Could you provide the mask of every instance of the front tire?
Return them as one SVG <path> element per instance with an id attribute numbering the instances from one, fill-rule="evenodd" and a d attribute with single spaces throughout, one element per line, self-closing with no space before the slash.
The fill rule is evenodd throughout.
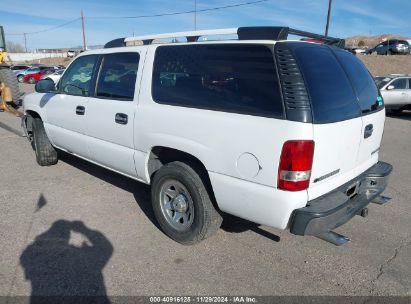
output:
<path id="1" fill-rule="evenodd" d="M 32 77 L 31 76 L 28 80 L 28 81 L 30 84 L 34 84 L 35 83 L 35 79 Z"/>
<path id="2" fill-rule="evenodd" d="M 158 222 L 164 233 L 174 240 L 185 245 L 189 245 L 197 243 L 205 239 L 215 233 L 221 225 L 222 217 L 213 205 L 211 195 L 207 189 L 207 183 L 206 178 L 201 169 L 197 169 L 193 163 L 189 165 L 180 161 L 176 161 L 167 164 L 158 170 L 155 174 L 152 182 L 151 191 L 152 202 L 154 213 Z"/>
<path id="3" fill-rule="evenodd" d="M 7 68 L 1 68 L 0 66 L 0 82 L 3 82 L 8 88 L 9 86 L 12 96 L 12 100 L 15 105 L 18 105 L 20 101 L 21 94 L 20 93 L 19 86 L 16 77 L 15 73 L 11 70 Z"/>
<path id="4" fill-rule="evenodd" d="M 46 134 L 42 120 L 39 118 L 34 118 L 32 125 L 32 144 L 36 155 L 36 159 L 37 163 L 41 166 L 48 166 L 56 164 L 58 160 L 57 152 L 51 144 Z"/>

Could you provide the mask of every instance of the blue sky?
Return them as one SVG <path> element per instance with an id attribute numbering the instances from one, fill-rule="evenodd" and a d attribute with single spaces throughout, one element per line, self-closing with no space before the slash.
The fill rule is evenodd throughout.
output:
<path id="1" fill-rule="evenodd" d="M 80 16 L 80 11 L 83 10 L 86 18 L 85 24 L 88 45 L 102 44 L 114 38 L 136 35 L 192 30 L 194 26 L 194 18 L 192 14 L 154 18 L 132 19 L 87 19 L 87 17 L 108 16 L 133 16 L 188 11 L 194 9 L 194 0 L 72 0 L 68 1 L 58 0 L 17 0 L 13 1 L 2 1 L 0 8 L 0 22 L 4 27 L 7 40 L 23 43 L 23 36 L 7 35 L 41 30 L 64 23 Z M 207 12 L 197 14 L 197 29 L 203 29 L 259 25 L 283 25 L 319 33 L 324 33 L 328 0 L 268 0 L 268 1 L 252 5 Z M 333 0 L 333 5 L 329 35 L 343 37 L 362 34 L 367 35 L 390 33 L 411 37 L 411 27 L 410 22 L 411 0 Z M 28 49 L 77 46 L 82 44 L 81 23 L 79 20 L 64 27 L 50 31 L 26 36 Z M 253 0 L 197 0 L 197 9 L 203 9 L 247 2 Z"/>

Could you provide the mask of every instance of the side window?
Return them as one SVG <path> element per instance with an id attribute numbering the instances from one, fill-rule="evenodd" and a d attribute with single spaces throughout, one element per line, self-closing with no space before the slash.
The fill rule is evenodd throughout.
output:
<path id="1" fill-rule="evenodd" d="M 411 91 L 411 78 L 408 78 L 408 89 L 410 89 Z"/>
<path id="2" fill-rule="evenodd" d="M 334 51 L 337 57 L 347 74 L 355 90 L 362 113 L 369 113 L 383 108 L 383 103 L 379 97 L 379 93 L 376 85 L 372 77 L 362 62 L 354 56 L 347 52 L 338 49 Z"/>
<path id="3" fill-rule="evenodd" d="M 99 98 L 106 98 L 124 100 L 132 101 L 134 97 L 137 73 L 139 62 L 139 53 L 115 53 L 113 54 L 104 55 L 101 68 L 99 74 L 95 96 Z"/>
<path id="4" fill-rule="evenodd" d="M 163 46 L 158 47 L 156 51 L 153 73 L 152 90 L 153 99 L 159 103 L 220 111 L 268 117 L 283 117 L 283 109 L 272 51 L 264 45 L 222 44 L 218 45 Z"/>
<path id="5" fill-rule="evenodd" d="M 392 82 L 391 82 L 390 86 L 394 86 L 394 90 L 405 90 L 407 87 L 407 79 L 405 78 L 399 78 L 401 79 L 397 79 Z"/>
<path id="6" fill-rule="evenodd" d="M 32 68 L 30 68 L 26 71 L 30 73 L 35 73 L 40 71 L 40 69 L 36 67 Z"/>
<path id="7" fill-rule="evenodd" d="M 60 82 L 60 91 L 65 94 L 79 96 L 89 96 L 90 89 L 92 76 L 94 67 L 96 63 L 98 56 L 96 55 L 87 55 L 78 58 L 72 63 L 64 74 L 62 79 Z"/>

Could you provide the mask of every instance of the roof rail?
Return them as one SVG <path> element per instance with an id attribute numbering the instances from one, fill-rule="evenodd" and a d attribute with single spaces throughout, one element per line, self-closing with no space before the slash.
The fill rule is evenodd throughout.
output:
<path id="1" fill-rule="evenodd" d="M 345 40 L 341 39 L 317 34 L 298 30 L 287 27 L 272 26 L 270 27 L 244 27 L 194 31 L 169 33 L 165 34 L 149 35 L 136 37 L 120 38 L 108 42 L 104 47 L 106 48 L 126 46 L 127 43 L 136 41 L 140 41 L 145 45 L 153 44 L 151 43 L 157 39 L 164 39 L 171 38 L 186 37 L 187 42 L 197 42 L 200 37 L 215 35 L 229 35 L 236 34 L 239 40 L 286 40 L 289 34 L 317 39 L 322 41 L 326 44 L 333 45 L 340 47 L 345 47 Z"/>

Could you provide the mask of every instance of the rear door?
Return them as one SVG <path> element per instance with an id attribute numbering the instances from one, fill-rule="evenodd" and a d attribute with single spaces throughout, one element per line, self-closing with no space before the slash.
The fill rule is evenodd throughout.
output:
<path id="1" fill-rule="evenodd" d="M 361 110 L 362 120 L 362 126 L 360 146 L 357 163 L 358 174 L 366 170 L 378 161 L 378 152 L 380 148 L 383 132 L 385 120 L 385 113 L 382 99 L 372 77 L 362 62 L 347 52 L 340 50 L 335 50 L 336 56 L 346 72 L 351 82 L 357 97 L 358 102 Z"/>
<path id="2" fill-rule="evenodd" d="M 313 121 L 313 132 L 315 145 L 314 156 L 309 189 L 308 188 L 309 199 L 311 200 L 334 189 L 345 182 L 355 177 L 357 164 L 357 160 L 360 147 L 362 128 L 361 112 L 353 89 L 345 71 L 329 47 L 317 45 L 302 45 L 294 50 L 295 55 L 306 83 L 307 89 L 311 102 Z"/>
<path id="3" fill-rule="evenodd" d="M 136 85 L 139 79 L 138 75 L 140 56 L 139 52 L 123 52 L 102 55 L 102 58 L 95 90 L 93 95 L 89 100 L 88 107 L 87 134 L 91 160 L 127 175 L 133 176 L 137 176 L 134 163 L 134 118 L 137 105 L 138 91 L 139 86 Z"/>

